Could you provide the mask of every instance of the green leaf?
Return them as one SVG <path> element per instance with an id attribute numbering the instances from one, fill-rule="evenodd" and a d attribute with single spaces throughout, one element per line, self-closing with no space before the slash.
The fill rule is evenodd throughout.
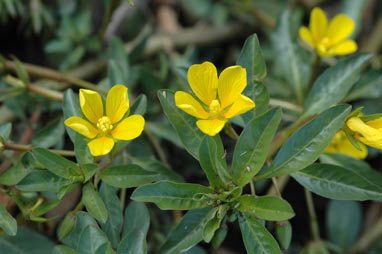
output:
<path id="1" fill-rule="evenodd" d="M 159 254 L 167 254 L 180 253 L 192 247 L 198 243 L 203 240 L 203 230 L 207 222 L 211 217 L 213 213 L 214 209 L 210 207 L 205 207 L 207 208 L 193 210 L 187 212 L 173 231 L 169 234 L 167 239 L 159 251 Z"/>
<path id="2" fill-rule="evenodd" d="M 61 200 L 58 199 L 56 200 L 45 202 L 37 207 L 33 212 L 33 215 L 36 216 L 41 216 L 43 215 L 54 208 L 58 205 L 60 204 Z"/>
<path id="3" fill-rule="evenodd" d="M 132 230 L 137 229 L 139 229 L 144 235 L 144 237 L 146 237 L 150 224 L 150 215 L 148 210 L 145 204 L 144 203 L 132 201 L 129 204 L 125 211 L 123 231 L 122 237 L 124 237 L 129 234 Z"/>
<path id="4" fill-rule="evenodd" d="M 243 186 L 250 182 L 252 179 L 259 171 L 263 165 L 266 159 L 270 144 L 281 120 L 281 108 L 274 108 L 265 114 L 250 121 L 241 134 L 234 151 L 232 166 L 232 171 L 233 179 L 238 186 Z"/>
<path id="5" fill-rule="evenodd" d="M 226 189 L 230 176 L 227 167 L 225 159 L 224 149 L 222 144 L 220 140 L 220 142 L 215 142 L 217 136 L 220 139 L 218 135 L 215 137 L 205 136 L 200 146 L 199 155 L 200 164 L 207 177 L 209 182 L 212 187 L 218 190 Z"/>
<path id="6" fill-rule="evenodd" d="M 22 158 L 21 163 L 15 165 L 8 169 L 2 174 L 0 176 L 0 184 L 6 185 L 9 186 L 18 184 L 34 167 L 35 165 L 35 161 L 31 153 L 29 152 L 28 152 L 24 154 Z"/>
<path id="7" fill-rule="evenodd" d="M 303 119 L 327 109 L 344 99 L 354 83 L 358 80 L 362 66 L 366 61 L 370 59 L 372 55 L 368 53 L 360 53 L 360 54 L 346 58 L 327 70 L 319 76 L 313 84 L 313 86 L 308 96 L 304 105 L 304 112 L 300 118 Z"/>
<path id="8" fill-rule="evenodd" d="M 19 190 L 24 191 L 39 191 L 58 192 L 61 186 L 62 186 L 69 183 L 69 181 L 54 174 L 48 171 L 44 170 L 35 170 L 31 172 L 19 182 L 16 186 Z"/>
<path id="9" fill-rule="evenodd" d="M 361 74 L 360 80 L 356 83 L 350 91 L 345 99 L 345 101 L 349 101 L 359 99 L 369 99 L 376 98 L 374 99 L 381 98 L 382 96 L 382 70 L 380 69 L 371 69 Z"/>
<path id="10" fill-rule="evenodd" d="M 223 226 L 218 229 L 215 233 L 213 238 L 211 242 L 212 246 L 216 249 L 222 244 L 226 237 L 228 232 L 227 226 L 224 224 Z"/>
<path id="11" fill-rule="evenodd" d="M 289 221 L 282 221 L 284 222 L 276 223 L 276 235 L 277 239 L 281 246 L 283 250 L 288 250 L 292 239 L 292 227 Z"/>
<path id="12" fill-rule="evenodd" d="M 18 78 L 23 81 L 24 84 L 29 84 L 30 81 L 28 73 L 25 69 L 22 64 L 15 56 L 11 56 L 12 60 L 13 58 L 13 63 L 15 67 Z"/>
<path id="13" fill-rule="evenodd" d="M 247 82 L 251 87 L 255 81 L 261 81 L 265 77 L 267 72 L 264 58 L 261 50 L 259 41 L 257 36 L 258 35 L 254 34 L 247 38 L 244 44 L 239 57 L 236 64 L 240 65 L 247 70 Z"/>
<path id="14" fill-rule="evenodd" d="M 93 185 L 89 182 L 83 187 L 82 192 L 82 201 L 88 212 L 99 221 L 102 223 L 106 223 L 108 216 L 108 212 L 103 201 L 95 190 Z"/>
<path id="15" fill-rule="evenodd" d="M 5 123 L 0 125 L 0 137 L 5 141 L 7 141 L 8 140 L 12 130 L 12 123 Z"/>
<path id="16" fill-rule="evenodd" d="M 137 165 L 129 164 L 130 165 L 116 166 L 111 167 L 101 172 L 100 177 L 104 182 L 112 186 L 120 188 L 127 188 L 140 186 L 144 184 L 150 183 L 154 181 L 158 178 L 158 174 L 155 172 L 145 170 Z"/>
<path id="17" fill-rule="evenodd" d="M 0 228 L 2 228 L 8 235 L 15 236 L 17 232 L 17 223 L 15 219 L 8 213 L 6 209 L 3 205 L 4 204 L 0 203 Z"/>
<path id="18" fill-rule="evenodd" d="M 42 148 L 37 148 L 33 150 L 33 154 L 38 162 L 45 168 L 47 169 L 58 176 L 60 176 L 66 179 L 70 179 L 70 169 L 78 170 L 79 172 L 79 167 L 73 162 L 69 160 L 68 160 L 61 156 L 51 152 L 49 150 Z"/>
<path id="19" fill-rule="evenodd" d="M 70 138 L 74 145 L 74 148 L 76 155 L 77 162 L 81 164 L 91 163 L 93 162 L 93 158 L 87 146 L 87 141 L 86 143 L 85 137 L 66 126 L 64 126 Z M 81 108 L 79 102 L 78 95 L 74 94 L 72 90 L 69 89 L 64 92 L 63 111 L 65 120 L 72 116 L 82 117 Z"/>
<path id="20" fill-rule="evenodd" d="M 89 215 L 88 213 L 82 211 L 78 212 L 77 212 L 75 220 L 75 228 L 70 233 L 70 234 L 63 238 L 62 242 L 67 245 L 73 247 L 71 248 L 77 249 L 79 243 L 79 239 L 81 234 L 89 225 L 96 226 L 98 225 L 94 218 Z"/>
<path id="21" fill-rule="evenodd" d="M 164 112 L 171 124 L 174 128 L 179 136 L 185 148 L 195 159 L 199 160 L 199 148 L 202 141 L 204 135 L 198 128 L 196 124 L 196 118 L 189 115 L 177 108 L 175 104 L 174 93 L 168 90 L 158 90 L 158 97 L 162 106 Z"/>
<path id="22" fill-rule="evenodd" d="M 68 212 L 65 217 L 61 223 L 58 229 L 58 236 L 59 240 L 61 240 L 74 230 L 76 222 L 76 215 L 72 212 Z"/>
<path id="23" fill-rule="evenodd" d="M 146 248 L 145 235 L 140 229 L 136 228 L 132 230 L 126 235 L 123 238 L 117 249 L 117 254 L 146 254 L 147 252 Z"/>
<path id="24" fill-rule="evenodd" d="M 239 216 L 239 223 L 243 239 L 244 244 L 248 254 L 280 254 L 282 253 L 276 241 L 273 237 L 261 223 L 253 217 L 249 216 L 245 215 Z"/>
<path id="25" fill-rule="evenodd" d="M 343 252 L 346 253 L 349 248 L 356 240 L 360 232 L 361 227 L 362 223 L 362 212 L 360 204 L 357 202 L 349 200 L 330 200 L 326 216 L 326 226 L 328 234 L 329 240 L 333 243 L 342 248 Z"/>
<path id="26" fill-rule="evenodd" d="M 81 170 L 84 176 L 84 182 L 86 182 L 91 179 L 94 175 L 99 169 L 98 165 L 96 164 L 83 164 L 85 165 L 81 165 Z"/>
<path id="27" fill-rule="evenodd" d="M 62 120 L 63 119 L 58 119 L 54 121 L 50 123 L 49 123 L 37 132 L 36 133 L 33 138 L 31 142 L 34 146 L 36 146 L 44 148 L 48 148 L 55 145 L 59 142 L 60 142 L 65 132 L 64 124 Z"/>
<path id="28" fill-rule="evenodd" d="M 133 105 L 130 108 L 130 115 L 136 114 L 143 115 L 146 113 L 147 107 L 147 99 L 146 95 L 142 94 L 135 100 Z"/>
<path id="29" fill-rule="evenodd" d="M 146 157 L 134 157 L 130 156 L 129 158 L 132 162 L 141 167 L 147 171 L 155 172 L 155 173 L 159 174 L 158 178 L 156 179 L 157 181 L 162 180 L 167 180 L 175 182 L 184 182 L 184 181 L 183 177 L 173 170 L 168 167 L 168 166 L 157 160 L 148 158 Z"/>
<path id="30" fill-rule="evenodd" d="M 104 232 L 97 227 L 98 226 L 93 226 L 91 225 L 86 227 L 80 235 L 77 251 L 82 254 L 94 254 L 99 253 L 99 250 L 104 247 L 105 244 L 109 245 L 110 250 L 111 248 L 110 244 Z"/>
<path id="31" fill-rule="evenodd" d="M 147 202 L 152 202 L 156 204 L 160 209 L 167 210 L 188 210 L 200 208 L 207 206 L 207 200 L 200 198 L 204 194 L 211 194 L 214 192 L 210 188 L 200 185 L 196 184 L 182 183 L 175 183 L 167 181 L 159 181 L 159 182 L 151 184 L 144 185 L 136 189 L 130 198 L 136 201 Z"/>
<path id="32" fill-rule="evenodd" d="M 274 196 L 263 196 L 259 197 L 251 195 L 243 195 L 237 200 L 240 204 L 237 210 L 244 212 L 253 213 L 257 218 L 265 220 L 274 221 L 278 221 L 287 220 L 291 218 L 295 215 L 293 209 L 288 202 L 278 197 Z"/>
<path id="33" fill-rule="evenodd" d="M 269 178 L 289 174 L 302 169 L 313 163 L 329 144 L 337 132 L 341 127 L 346 116 L 350 111 L 350 105 L 339 105 L 325 111 L 317 117 L 306 124 L 294 133 L 281 148 L 270 167 L 265 170 L 256 178 L 258 179 Z"/>
<path id="34" fill-rule="evenodd" d="M 219 229 L 220 225 L 228 210 L 229 209 L 228 204 L 224 204 L 215 209 L 216 211 L 214 215 L 206 224 L 203 231 L 203 238 L 205 242 L 209 243 L 212 239 L 217 229 Z"/>
<path id="35" fill-rule="evenodd" d="M 56 245 L 53 250 L 53 254 L 78 254 L 75 250 L 67 246 L 63 245 Z"/>
<path id="36" fill-rule="evenodd" d="M 285 8 L 283 12 L 279 16 L 276 28 L 270 35 L 270 37 L 274 51 L 275 65 L 274 70 L 277 70 L 279 75 L 285 79 L 290 87 L 292 87 L 297 98 L 297 102 L 302 103 L 304 98 L 304 94 L 305 88 L 310 76 L 311 70 L 310 64 L 312 61 L 312 55 L 298 46 L 297 39 L 298 38 L 297 34 L 292 33 L 295 25 L 292 20 L 293 16 L 289 8 Z"/>
<path id="37" fill-rule="evenodd" d="M 117 194 L 117 189 L 106 184 L 102 183 L 100 190 L 100 195 L 105 205 L 108 212 L 108 218 L 105 224 L 101 224 L 101 227 L 108 237 L 112 245 L 115 249 L 118 245 L 120 240 L 120 233 L 122 228 L 123 218 L 122 213 L 122 209 L 119 198 Z"/>
<path id="38" fill-rule="evenodd" d="M 153 122 L 147 121 L 145 125 L 145 129 L 147 127 L 151 132 L 160 138 L 166 139 L 178 147 L 184 149 L 184 146 L 178 135 L 175 135 L 175 131 L 174 129 L 167 121 L 163 123 L 157 122 Z"/>
<path id="39" fill-rule="evenodd" d="M 12 254 L 51 254 L 55 244 L 48 238 L 43 235 L 38 233 L 34 231 L 21 226 L 19 226 L 18 228 L 17 235 L 13 236 L 4 235 L 0 236 L 0 247 L 1 253 Z"/>
<path id="40" fill-rule="evenodd" d="M 268 90 L 265 85 L 261 82 L 256 81 L 253 86 L 253 87 L 251 95 L 256 105 L 254 109 L 253 110 L 253 116 L 256 117 L 261 115 L 267 112 L 269 106 L 270 96 Z M 249 120 L 253 118 L 248 119 Z"/>
<path id="41" fill-rule="evenodd" d="M 322 164 L 316 163 L 296 173 L 292 174 L 293 178 L 307 189 L 316 194 L 327 198 L 341 200 L 358 200 L 362 201 L 367 200 L 377 200 L 382 201 L 382 189 L 381 185 L 374 182 L 375 180 L 370 178 L 370 175 L 366 175 L 361 172 L 357 172 L 350 169 L 328 164 Z"/>

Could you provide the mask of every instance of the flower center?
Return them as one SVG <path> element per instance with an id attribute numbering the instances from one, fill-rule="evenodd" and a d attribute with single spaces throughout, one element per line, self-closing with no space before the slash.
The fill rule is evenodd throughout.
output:
<path id="1" fill-rule="evenodd" d="M 329 47 L 330 41 L 330 39 L 326 37 L 322 38 L 318 43 L 317 47 L 318 47 L 320 51 L 325 52 L 327 52 Z"/>
<path id="2" fill-rule="evenodd" d="M 220 104 L 218 100 L 212 100 L 212 102 L 210 104 L 209 108 L 211 117 L 215 119 L 216 118 L 217 118 L 222 115 L 221 108 Z"/>
<path id="3" fill-rule="evenodd" d="M 108 132 L 108 131 L 112 130 L 113 126 L 111 123 L 110 119 L 106 116 L 104 116 L 98 119 L 98 121 L 97 126 L 100 131 L 104 133 Z"/>

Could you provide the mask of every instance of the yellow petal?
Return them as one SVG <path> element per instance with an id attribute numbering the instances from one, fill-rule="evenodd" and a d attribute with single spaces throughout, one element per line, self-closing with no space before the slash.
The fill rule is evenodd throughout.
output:
<path id="1" fill-rule="evenodd" d="M 65 120 L 65 125 L 84 136 L 91 139 L 98 135 L 98 132 L 96 128 L 92 126 L 89 122 L 79 117 L 73 116 L 75 117 L 71 117 Z"/>
<path id="2" fill-rule="evenodd" d="M 299 36 L 308 44 L 313 47 L 315 46 L 315 44 L 314 40 L 310 31 L 307 27 L 304 26 L 299 29 Z"/>
<path id="3" fill-rule="evenodd" d="M 197 100 L 191 95 L 187 93 L 182 91 L 179 91 L 175 93 L 175 100 L 176 106 L 184 111 L 189 114 L 198 118 L 204 119 L 208 119 L 209 115 L 203 108 Z"/>
<path id="4" fill-rule="evenodd" d="M 310 22 L 309 26 L 312 36 L 313 40 L 317 43 L 324 37 L 327 27 L 327 19 L 325 14 L 320 7 L 315 7 L 312 11 L 310 17 Z"/>
<path id="5" fill-rule="evenodd" d="M 79 97 L 80 99 L 80 105 L 83 113 L 88 120 L 94 123 L 97 123 L 98 119 L 102 117 L 103 115 L 103 105 L 102 100 L 100 96 L 97 92 L 91 90 L 85 89 L 80 89 Z"/>
<path id="6" fill-rule="evenodd" d="M 326 36 L 330 41 L 330 45 L 334 45 L 344 40 L 349 36 L 350 36 L 354 29 L 355 25 L 354 21 L 344 14 L 339 14 L 333 18 L 334 19 L 330 21 L 326 35 Z"/>
<path id="7" fill-rule="evenodd" d="M 119 123 L 111 132 L 112 136 L 117 139 L 124 140 L 130 140 L 135 138 L 139 136 L 142 132 L 144 128 L 145 121 L 143 117 L 140 115 L 133 115 L 128 117 Z"/>
<path id="8" fill-rule="evenodd" d="M 333 50 L 333 55 L 343 55 L 352 53 L 356 51 L 357 49 L 357 44 L 352 40 L 347 40 L 345 41 L 340 43 L 333 47 L 332 52 Z"/>
<path id="9" fill-rule="evenodd" d="M 364 123 L 362 120 L 357 117 L 351 117 L 346 123 L 349 128 L 353 131 L 361 135 L 362 136 L 357 136 L 357 139 L 361 141 L 363 143 L 369 146 L 374 147 L 378 149 L 382 149 L 382 129 L 377 129 Z"/>
<path id="10" fill-rule="evenodd" d="M 249 98 L 243 95 L 240 95 L 238 100 L 235 101 L 229 109 L 224 115 L 225 118 L 229 118 L 228 119 L 233 117 L 244 113 L 255 107 L 255 103 Z"/>
<path id="11" fill-rule="evenodd" d="M 366 146 L 361 143 L 359 143 L 360 146 L 362 150 L 361 151 L 356 148 L 352 145 L 348 139 L 345 139 L 338 149 L 338 153 L 347 155 L 353 157 L 357 159 L 363 159 L 367 157 L 368 151 L 366 147 Z"/>
<path id="12" fill-rule="evenodd" d="M 240 66 L 236 65 L 237 66 L 232 66 L 227 68 L 223 70 L 219 77 L 218 84 L 218 95 L 220 100 L 221 106 L 223 109 L 230 105 L 237 100 L 242 92 L 245 88 L 247 84 L 246 75 L 246 69 Z"/>
<path id="13" fill-rule="evenodd" d="M 212 63 L 208 62 L 204 62 L 203 64 L 196 64 L 191 66 L 188 71 L 188 81 L 192 90 L 200 100 L 208 106 L 212 100 L 216 99 L 216 92 L 218 85 L 218 79 L 216 67 Z"/>
<path id="14" fill-rule="evenodd" d="M 373 147 L 377 149 L 382 149 L 382 132 L 380 132 L 379 135 L 372 136 L 366 137 L 368 138 L 362 137 L 357 138 L 363 143 L 369 146 Z"/>
<path id="15" fill-rule="evenodd" d="M 94 139 L 88 143 L 88 146 L 92 155 L 95 156 L 99 156 L 107 154 L 111 151 L 114 145 L 114 143 L 113 139 L 110 138 L 105 136 L 102 136 L 102 137 Z"/>
<path id="16" fill-rule="evenodd" d="M 196 123 L 199 129 L 204 133 L 210 136 L 214 136 L 220 132 L 223 128 L 226 122 L 218 119 L 213 119 L 215 120 L 198 120 Z"/>
<path id="17" fill-rule="evenodd" d="M 373 128 L 378 129 L 382 129 L 382 118 L 380 118 L 370 121 L 366 122 L 367 125 Z"/>
<path id="18" fill-rule="evenodd" d="M 106 103 L 106 114 L 109 118 L 112 125 L 113 124 L 121 120 L 129 108 L 128 88 L 122 85 L 116 85 L 112 87 L 108 93 Z"/>

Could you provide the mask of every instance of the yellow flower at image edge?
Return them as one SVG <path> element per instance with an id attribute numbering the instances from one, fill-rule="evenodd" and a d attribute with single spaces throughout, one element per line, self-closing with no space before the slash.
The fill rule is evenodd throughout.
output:
<path id="1" fill-rule="evenodd" d="M 364 122 L 358 117 L 351 117 L 346 123 L 349 129 L 353 131 L 355 134 L 355 136 L 358 140 L 367 145 L 378 149 L 382 149 L 382 118 L 380 118 L 370 121 Z"/>
<path id="2" fill-rule="evenodd" d="M 304 26 L 299 29 L 299 34 L 302 39 L 317 51 L 318 55 L 322 57 L 328 57 L 336 55 L 344 55 L 352 53 L 357 50 L 357 43 L 353 40 L 346 40 L 353 32 L 355 25 L 354 21 L 344 14 L 339 14 L 332 19 L 329 23 L 322 9 L 316 7 L 311 11 L 309 28 Z"/>
<path id="3" fill-rule="evenodd" d="M 197 99 L 191 94 L 181 91 L 175 92 L 175 100 L 176 106 L 191 115 L 199 119 L 196 124 L 201 131 L 207 135 L 214 136 L 222 130 L 226 122 L 231 118 L 244 113 L 255 107 L 255 103 L 249 98 L 241 94 L 247 85 L 246 74 L 246 70 L 239 66 L 232 66 L 223 70 L 219 77 L 218 76 L 216 67 L 211 62 L 205 62 L 202 64 L 196 64 L 191 66 L 188 71 L 188 82 Z"/>
<path id="4" fill-rule="evenodd" d="M 353 157 L 357 159 L 363 159 L 367 157 L 368 151 L 365 145 L 361 144 L 359 144 L 361 148 L 361 151 L 354 147 L 351 143 L 346 136 L 345 132 L 341 130 L 341 131 L 337 132 L 337 133 L 325 151 L 326 153 L 341 154 L 347 155 L 351 157 Z"/>
<path id="5" fill-rule="evenodd" d="M 128 89 L 122 85 L 117 85 L 112 87 L 108 93 L 106 100 L 105 111 L 101 96 L 95 91 L 84 89 L 80 89 L 79 98 L 82 112 L 86 119 L 75 116 L 69 118 L 64 122 L 67 126 L 84 136 L 90 139 L 88 146 L 92 155 L 97 156 L 108 154 L 113 148 L 115 141 L 120 140 L 130 140 L 139 136 L 143 131 L 145 120 L 141 115 L 134 115 L 124 118 L 125 115 L 129 108 Z"/>

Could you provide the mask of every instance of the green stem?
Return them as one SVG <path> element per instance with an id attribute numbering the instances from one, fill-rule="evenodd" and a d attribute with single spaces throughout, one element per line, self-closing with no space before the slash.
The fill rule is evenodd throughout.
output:
<path id="1" fill-rule="evenodd" d="M 124 209 L 126 197 L 126 188 L 122 188 L 120 192 L 120 201 L 122 209 Z"/>
<path id="2" fill-rule="evenodd" d="M 76 206 L 73 210 L 72 212 L 75 214 L 77 212 L 82 210 L 84 206 L 82 200 L 76 205 Z"/>
<path id="3" fill-rule="evenodd" d="M 61 102 L 63 101 L 63 94 L 60 92 L 59 92 L 41 87 L 36 85 L 30 84 L 28 85 L 27 86 L 27 91 L 41 96 L 49 99 Z"/>
<path id="4" fill-rule="evenodd" d="M 104 15 L 100 31 L 99 32 L 99 37 L 102 41 L 103 40 L 107 27 L 112 17 L 112 15 L 115 10 L 119 5 L 120 4 L 120 0 L 110 0 L 107 2 L 109 2 Z"/>
<path id="5" fill-rule="evenodd" d="M 252 179 L 249 183 L 250 185 L 251 193 L 252 195 L 256 195 L 255 190 L 255 188 L 253 180 Z"/>
<path id="6" fill-rule="evenodd" d="M 307 87 L 307 91 L 308 93 L 311 89 L 317 75 L 321 59 L 319 55 L 316 55 L 314 62 L 312 64 L 311 74 L 310 77 Z"/>
<path id="7" fill-rule="evenodd" d="M 313 239 L 313 240 L 318 241 L 320 240 L 318 223 L 317 220 L 316 214 L 314 209 L 314 205 L 312 195 L 310 191 L 306 189 L 304 189 L 305 191 L 305 196 L 307 204 L 309 216 L 310 228 Z"/>
<path id="8" fill-rule="evenodd" d="M 225 133 L 229 136 L 235 140 L 238 140 L 239 138 L 239 136 L 233 128 L 231 124 L 229 123 L 227 123 L 225 127 Z"/>
<path id="9" fill-rule="evenodd" d="M 8 143 L 4 143 L 4 149 L 9 150 L 24 152 L 32 151 L 33 149 L 34 148 L 30 145 L 16 144 Z M 75 156 L 75 152 L 70 150 L 65 150 L 47 149 L 51 152 L 55 153 L 59 155 L 70 157 L 74 157 Z"/>
<path id="10" fill-rule="evenodd" d="M 144 132 L 148 138 L 158 156 L 161 161 L 162 162 L 167 165 L 168 165 L 168 162 L 164 151 L 160 145 L 157 139 L 156 138 L 148 128 L 146 128 L 145 127 Z"/>
<path id="11" fill-rule="evenodd" d="M 276 177 L 272 177 L 272 181 L 275 191 L 277 195 L 277 196 L 281 197 L 281 194 L 278 184 Z"/>

